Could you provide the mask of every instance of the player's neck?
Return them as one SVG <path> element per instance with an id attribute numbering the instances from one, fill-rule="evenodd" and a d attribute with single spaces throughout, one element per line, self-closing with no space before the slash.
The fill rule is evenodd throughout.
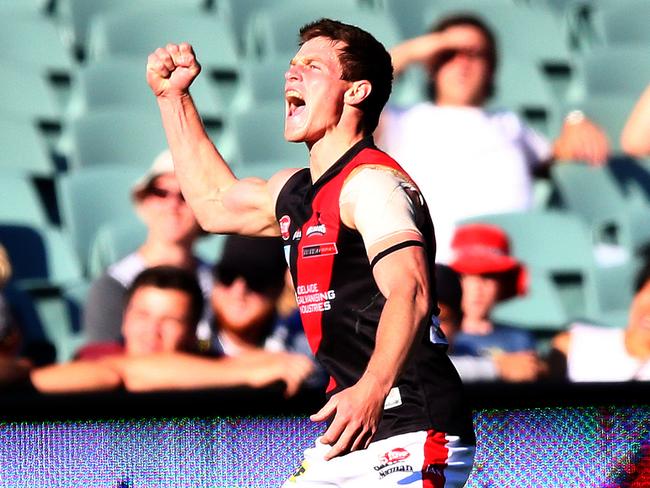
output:
<path id="1" fill-rule="evenodd" d="M 364 131 L 358 130 L 342 130 L 338 127 L 328 132 L 320 139 L 310 146 L 310 168 L 312 181 L 316 181 L 355 144 L 365 137 Z"/>

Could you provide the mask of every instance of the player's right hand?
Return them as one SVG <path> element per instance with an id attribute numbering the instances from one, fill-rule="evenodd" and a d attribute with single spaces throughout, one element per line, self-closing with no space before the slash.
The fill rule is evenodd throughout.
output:
<path id="1" fill-rule="evenodd" d="M 163 48 L 157 48 L 148 58 L 146 72 L 147 83 L 157 97 L 171 97 L 187 94 L 191 84 L 201 71 L 201 67 L 196 59 L 194 52 L 190 44 L 186 43 L 179 44 L 168 44 Z"/>

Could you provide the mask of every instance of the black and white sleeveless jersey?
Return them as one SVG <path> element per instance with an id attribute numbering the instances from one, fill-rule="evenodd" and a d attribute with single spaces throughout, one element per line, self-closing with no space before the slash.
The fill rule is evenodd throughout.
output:
<path id="1" fill-rule="evenodd" d="M 394 160 L 374 146 L 372 138 L 368 137 L 356 144 L 313 184 L 309 169 L 303 169 L 292 176 L 281 190 L 276 206 L 276 213 L 296 291 L 296 296 L 306 334 L 312 349 L 330 376 L 328 396 L 354 385 L 364 372 L 375 346 L 376 331 L 385 301 L 375 282 L 361 235 L 343 224 L 340 218 L 339 198 L 343 184 L 353 170 L 362 165 L 384 166 L 408 176 Z M 422 429 L 434 429 L 440 432 L 453 433 L 459 424 L 461 410 L 461 382 L 446 353 L 446 342 L 433 319 L 421 324 L 426 330 L 408 358 L 401 374 L 386 400 L 384 412 L 375 440 Z M 432 222 L 424 205 L 415 222 L 424 237 L 432 277 L 435 255 L 435 242 Z M 437 312 L 435 292 L 432 288 L 432 314 Z"/>

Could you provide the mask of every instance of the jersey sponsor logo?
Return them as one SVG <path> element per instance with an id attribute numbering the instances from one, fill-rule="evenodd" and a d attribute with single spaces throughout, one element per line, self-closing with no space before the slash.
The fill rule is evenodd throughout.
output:
<path id="1" fill-rule="evenodd" d="M 324 256 L 333 255 L 338 253 L 337 247 L 335 243 L 326 243 L 322 244 L 307 246 L 303 247 L 303 251 L 302 252 L 303 258 L 310 258 Z"/>
<path id="2" fill-rule="evenodd" d="M 317 235 L 322 236 L 326 234 L 326 227 L 324 224 L 320 223 L 316 225 L 309 226 L 306 231 L 306 236 L 309 237 L 315 235 Z"/>
<path id="3" fill-rule="evenodd" d="M 278 222 L 279 222 L 281 234 L 283 240 L 288 240 L 290 237 L 290 228 L 291 220 L 289 216 L 285 215 L 280 218 Z"/>
<path id="4" fill-rule="evenodd" d="M 331 301 L 336 298 L 336 294 L 334 290 L 320 291 L 317 283 L 306 285 L 299 285 L 296 290 L 296 300 L 301 314 L 306 314 L 331 310 Z"/>

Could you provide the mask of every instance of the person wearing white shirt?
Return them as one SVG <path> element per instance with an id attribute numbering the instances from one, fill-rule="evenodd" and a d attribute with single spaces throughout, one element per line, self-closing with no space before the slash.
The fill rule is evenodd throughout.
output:
<path id="1" fill-rule="evenodd" d="M 605 134 L 585 117 L 575 113 L 567 119 L 557 140 L 552 143 L 523 123 L 516 114 L 508 111 L 493 111 L 483 108 L 493 91 L 494 78 L 497 67 L 497 48 L 493 34 L 481 20 L 469 15 L 456 15 L 443 20 L 428 34 L 407 41 L 390 50 L 396 77 L 414 63 L 424 64 L 429 74 L 431 101 L 421 103 L 403 111 L 384 110 L 378 144 L 403 163 L 422 191 L 428 203 L 436 228 L 438 262 L 450 262 L 450 244 L 456 222 L 478 215 L 529 210 L 532 205 L 532 172 L 534 167 L 559 159 L 577 159 L 600 165 L 606 160 L 609 147 Z"/>

